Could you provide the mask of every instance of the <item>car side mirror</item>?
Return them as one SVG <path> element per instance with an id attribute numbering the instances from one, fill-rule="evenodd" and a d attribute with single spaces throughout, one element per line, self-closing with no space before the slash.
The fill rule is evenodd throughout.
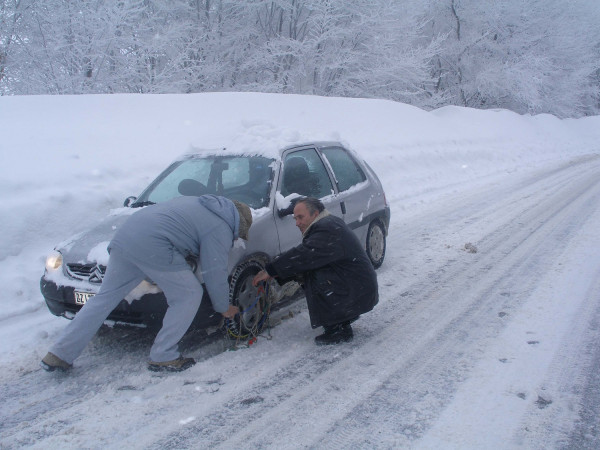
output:
<path id="1" fill-rule="evenodd" d="M 284 208 L 278 209 L 278 216 L 281 218 L 286 217 L 284 216 L 292 215 L 297 202 L 301 199 L 306 197 L 300 196 L 293 198 L 288 206 Z"/>
<path id="2" fill-rule="evenodd" d="M 282 209 L 278 209 L 278 216 L 281 218 L 288 216 L 293 214 L 294 205 L 292 204 L 287 207 Z"/>
<path id="3" fill-rule="evenodd" d="M 138 198 L 134 196 L 130 196 L 126 198 L 123 204 L 124 207 L 130 207 L 137 199 Z"/>

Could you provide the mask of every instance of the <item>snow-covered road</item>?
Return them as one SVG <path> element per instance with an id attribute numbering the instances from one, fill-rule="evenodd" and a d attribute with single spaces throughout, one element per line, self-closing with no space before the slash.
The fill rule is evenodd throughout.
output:
<path id="1" fill-rule="evenodd" d="M 76 364 L 70 375 L 43 373 L 30 356 L 2 362 L 0 377 L 0 448 L 348 448 L 600 448 L 600 380 L 597 370 L 600 364 L 600 157 L 589 155 L 445 187 L 422 197 L 392 198 L 392 220 L 386 260 L 379 272 L 380 304 L 356 323 L 354 343 L 331 347 L 316 347 L 312 340 L 319 330 L 311 330 L 303 301 L 288 306 L 282 321 L 272 330 L 272 340 L 264 338 L 248 349 L 224 352 L 224 340 L 188 335 L 185 347 L 201 362 L 182 374 L 157 375 L 143 369 L 152 335 L 145 330 L 103 329 Z M 47 310 L 33 313 L 41 322 L 49 320 Z M 19 315 L 2 332 L 19 327 Z"/>

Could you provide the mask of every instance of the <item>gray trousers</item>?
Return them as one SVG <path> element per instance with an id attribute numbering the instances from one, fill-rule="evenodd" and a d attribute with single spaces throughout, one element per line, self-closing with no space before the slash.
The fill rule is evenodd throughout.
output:
<path id="1" fill-rule="evenodd" d="M 162 289 L 166 297 L 168 306 L 161 329 L 158 333 L 150 351 L 150 360 L 156 362 L 170 361 L 179 358 L 178 343 L 191 324 L 199 308 L 203 293 L 202 285 L 191 270 L 171 272 L 157 270 L 131 261 L 117 249 L 112 249 L 104 279 L 98 294 L 91 298 L 87 302 L 63 331 L 49 351 L 70 364 L 80 355 L 113 309 L 141 282 L 148 276 Z"/>

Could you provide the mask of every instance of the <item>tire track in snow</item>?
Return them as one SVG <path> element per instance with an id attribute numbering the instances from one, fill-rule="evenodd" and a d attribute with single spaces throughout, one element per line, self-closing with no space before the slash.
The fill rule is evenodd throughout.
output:
<path id="1" fill-rule="evenodd" d="M 596 303 L 596 310 L 592 312 L 585 311 L 580 316 L 591 318 L 585 332 L 582 339 L 577 342 L 581 350 L 577 353 L 569 352 L 572 348 L 566 350 L 566 355 L 571 357 L 572 367 L 581 368 L 576 376 L 577 384 L 571 381 L 572 372 L 566 373 L 563 379 L 566 385 L 560 386 L 561 392 L 570 389 L 577 393 L 580 397 L 578 404 L 578 417 L 569 436 L 561 444 L 561 448 L 568 449 L 576 448 L 593 450 L 600 448 L 600 424 L 598 420 L 600 416 L 600 373 L 598 369 L 600 365 L 600 308 Z M 588 298 L 593 305 L 593 300 L 600 298 L 600 275 L 598 273 L 596 285 L 590 292 Z M 561 361 L 565 366 L 569 366 Z"/>

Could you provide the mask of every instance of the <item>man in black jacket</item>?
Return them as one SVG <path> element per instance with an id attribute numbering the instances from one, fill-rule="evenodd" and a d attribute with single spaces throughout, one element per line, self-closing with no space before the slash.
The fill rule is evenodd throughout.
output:
<path id="1" fill-rule="evenodd" d="M 300 282 L 305 292 L 312 328 L 324 326 L 324 333 L 314 338 L 317 345 L 334 344 L 351 341 L 353 337 L 351 324 L 359 315 L 372 310 L 378 301 L 378 291 L 377 278 L 373 267 L 357 237 L 341 219 L 329 213 L 320 200 L 313 198 L 304 198 L 296 202 L 293 211 L 297 226 L 303 234 L 302 244 L 283 253 L 266 266 L 265 270 L 258 273 L 252 281 L 255 286 L 260 282 L 275 278 L 281 284 L 294 279 Z"/>

